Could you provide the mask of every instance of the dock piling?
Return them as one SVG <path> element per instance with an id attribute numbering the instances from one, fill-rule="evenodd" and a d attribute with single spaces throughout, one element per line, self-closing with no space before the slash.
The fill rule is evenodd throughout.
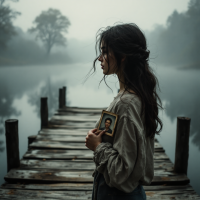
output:
<path id="1" fill-rule="evenodd" d="M 63 106 L 63 89 L 61 88 L 59 88 L 59 108 L 60 110 Z"/>
<path id="2" fill-rule="evenodd" d="M 63 107 L 66 106 L 66 88 L 67 87 L 63 86 Z"/>
<path id="3" fill-rule="evenodd" d="M 16 119 L 9 119 L 5 121 L 5 131 L 6 141 L 7 159 L 7 171 L 8 173 L 11 169 L 20 167 L 19 150 L 19 145 L 18 128 L 18 120 Z"/>
<path id="4" fill-rule="evenodd" d="M 28 137 L 28 146 L 36 139 L 37 135 L 32 135 Z"/>
<path id="5" fill-rule="evenodd" d="M 41 97 L 41 105 L 40 109 L 41 121 L 41 129 L 45 127 L 48 127 L 48 105 L 47 101 L 48 99 L 47 97 L 43 97 L 42 99 Z"/>
<path id="6" fill-rule="evenodd" d="M 178 173 L 183 173 L 187 175 L 188 162 L 189 152 L 189 139 L 190 127 L 190 123 L 191 119 L 186 117 L 177 117 L 177 124 L 176 141 L 175 158 L 174 171 Z"/>

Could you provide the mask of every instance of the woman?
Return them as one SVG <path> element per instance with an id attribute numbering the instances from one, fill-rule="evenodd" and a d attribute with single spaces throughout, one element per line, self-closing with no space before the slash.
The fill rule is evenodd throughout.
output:
<path id="1" fill-rule="evenodd" d="M 104 81 L 106 75 L 116 74 L 119 80 L 120 90 L 118 94 L 106 110 L 118 114 L 119 118 L 114 137 L 107 136 L 103 131 L 97 131 L 99 120 L 97 122 L 94 129 L 90 130 L 87 135 L 85 144 L 90 150 L 94 151 L 94 155 L 93 159 L 95 163 L 96 168 L 93 174 L 94 180 L 92 199 L 99 200 L 115 199 L 118 200 L 142 200 L 146 199 L 146 195 L 142 185 L 149 185 L 153 179 L 154 173 L 154 163 L 153 159 L 154 149 L 154 140 L 155 134 L 159 134 L 162 128 L 162 122 L 158 116 L 158 109 L 162 107 L 160 99 L 156 91 L 158 84 L 157 79 L 148 64 L 149 52 L 147 49 L 146 40 L 143 34 L 135 24 L 122 24 L 107 28 L 99 33 L 97 40 L 96 47 L 98 46 L 101 53 L 95 60 L 93 67 L 95 72 L 95 64 L 97 60 L 101 62 L 104 76 Z M 160 126 L 158 131 L 158 126 Z"/>

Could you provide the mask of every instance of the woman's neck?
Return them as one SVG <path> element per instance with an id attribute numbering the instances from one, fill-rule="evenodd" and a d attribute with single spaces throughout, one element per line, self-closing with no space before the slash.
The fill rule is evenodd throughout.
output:
<path id="1" fill-rule="evenodd" d="M 124 89 L 124 84 L 123 81 L 124 83 L 124 78 L 121 76 L 123 75 L 117 74 L 118 78 L 120 91 L 119 92 L 123 91 L 125 88 Z"/>
<path id="2" fill-rule="evenodd" d="M 117 73 L 118 78 L 120 91 L 118 92 L 121 92 L 125 90 L 124 81 L 124 77 L 122 75 L 118 74 Z M 135 94 L 135 92 L 133 90 L 129 89 L 127 89 L 128 91 Z"/>

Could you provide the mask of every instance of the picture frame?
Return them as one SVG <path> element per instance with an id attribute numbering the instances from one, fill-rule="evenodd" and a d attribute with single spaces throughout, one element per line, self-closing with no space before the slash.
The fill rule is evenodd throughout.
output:
<path id="1" fill-rule="evenodd" d="M 117 123 L 119 115 L 116 114 L 105 110 L 102 110 L 102 112 L 100 120 L 98 125 L 97 130 L 103 130 L 107 129 L 108 130 L 104 133 L 107 135 L 113 137 Z"/>

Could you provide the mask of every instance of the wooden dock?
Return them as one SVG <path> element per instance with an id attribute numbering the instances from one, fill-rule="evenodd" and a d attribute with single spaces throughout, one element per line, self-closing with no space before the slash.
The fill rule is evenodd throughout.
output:
<path id="1" fill-rule="evenodd" d="M 82 200 L 91 199 L 92 194 L 93 180 L 92 173 L 95 167 L 92 158 L 94 153 L 85 147 L 85 138 L 89 129 L 94 128 L 94 124 L 99 118 L 103 108 L 88 108 L 64 107 L 58 110 L 49 122 L 48 127 L 41 129 L 35 137 L 33 137 L 34 141 L 29 143 L 29 148 L 20 161 L 20 167 L 12 169 L 5 175 L 5 182 L 0 189 L 0 199 L 39 200 L 46 199 L 50 200 L 57 199 L 61 199 L 65 200 L 76 199 Z M 174 165 L 166 154 L 163 148 L 155 138 L 154 169 L 154 177 L 151 185 L 144 187 L 148 200 L 157 200 L 164 199 L 168 200 L 175 199 L 187 200 L 190 199 L 200 199 L 200 198 L 190 185 L 188 177 L 184 174 L 174 172 Z"/>

